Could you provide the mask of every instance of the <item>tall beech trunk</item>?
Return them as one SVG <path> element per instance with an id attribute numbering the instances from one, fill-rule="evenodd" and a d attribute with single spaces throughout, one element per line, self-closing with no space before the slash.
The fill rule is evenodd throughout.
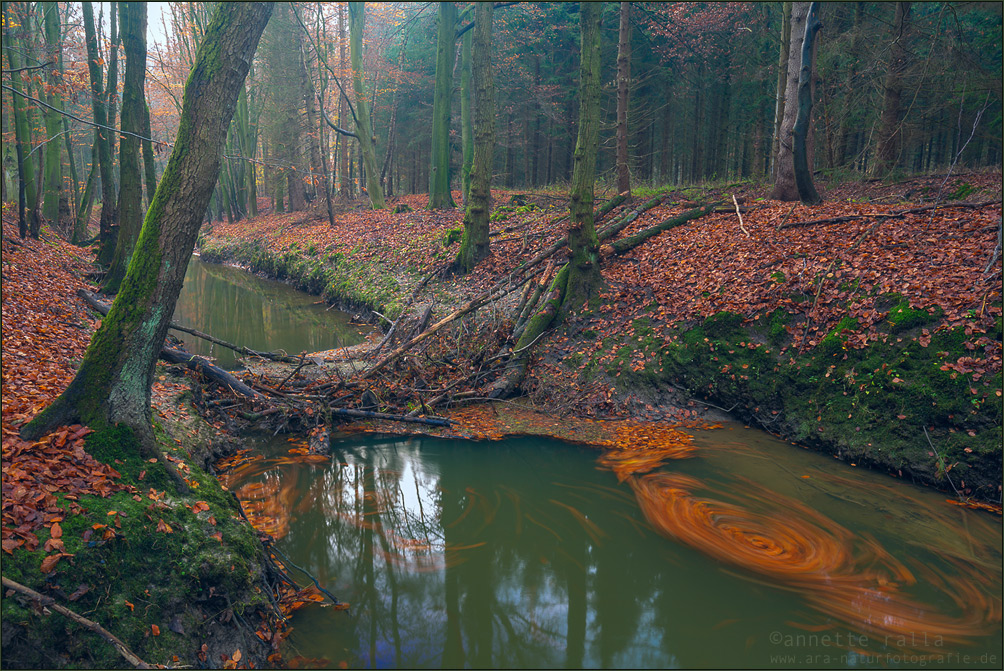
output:
<path id="1" fill-rule="evenodd" d="M 788 78 L 788 57 L 790 46 L 792 2 L 788 1 L 781 4 L 782 17 L 781 36 L 779 51 L 774 126 L 771 152 L 770 157 L 772 178 L 777 179 L 777 161 L 781 140 L 781 134 L 785 105 L 785 97 Z"/>
<path id="2" fill-rule="evenodd" d="M 620 19 L 617 62 L 617 102 L 616 159 L 617 189 L 618 193 L 631 193 L 628 148 L 628 105 L 629 101 L 631 44 L 630 2 L 620 2 Z"/>
<path id="3" fill-rule="evenodd" d="M 806 205 L 817 205 L 823 202 L 815 187 L 812 178 L 812 166 L 808 163 L 807 146 L 813 102 L 812 85 L 813 56 L 816 35 L 821 26 L 819 19 L 820 6 L 818 2 L 812 2 L 807 17 L 801 51 L 801 61 L 798 85 L 798 110 L 792 133 L 793 149 L 793 166 L 796 185 L 800 201 Z"/>
<path id="4" fill-rule="evenodd" d="M 349 2 L 350 56 L 353 79 L 353 89 L 356 102 L 356 126 L 358 143 L 365 167 L 367 192 L 373 209 L 377 210 L 385 208 L 385 200 L 380 182 L 375 153 L 375 142 L 368 105 L 363 84 L 362 61 L 362 38 L 365 20 L 365 2 Z"/>
<path id="5" fill-rule="evenodd" d="M 911 2 L 896 2 L 895 18 L 892 30 L 892 40 L 891 53 L 884 85 L 884 98 L 875 158 L 872 168 L 873 176 L 882 177 L 895 167 L 899 158 L 901 140 L 900 103 L 903 85 L 902 76 L 908 64 L 909 54 L 905 44 L 909 27 Z"/>
<path id="6" fill-rule="evenodd" d="M 352 182 L 349 175 L 350 169 L 349 142 L 347 137 L 339 134 L 337 144 L 339 183 L 339 193 L 343 199 L 351 199 L 353 195 Z M 346 69 L 348 58 L 346 48 L 345 17 L 345 10 L 343 5 L 339 2 L 338 11 L 339 61 L 342 72 Z M 344 96 L 339 96 L 338 111 L 338 122 L 341 127 L 347 127 L 347 119 L 349 115 L 347 103 Z"/>
<path id="7" fill-rule="evenodd" d="M 97 125 L 95 132 L 96 155 L 98 162 L 101 186 L 102 206 L 99 231 L 100 247 L 98 261 L 106 266 L 110 261 L 115 247 L 106 243 L 113 236 L 112 227 L 114 223 L 114 200 L 111 150 L 108 139 L 110 132 L 101 126 L 108 126 L 108 119 L 105 92 L 99 58 L 92 3 L 85 0 L 82 4 L 83 20 L 92 98 L 92 112 L 94 121 Z"/>
<path id="8" fill-rule="evenodd" d="M 457 269 L 468 272 L 474 268 L 478 262 L 489 254 L 489 237 L 491 202 L 490 188 L 492 175 L 495 140 L 495 113 L 494 84 L 491 59 L 491 43 L 493 16 L 493 3 L 477 3 L 475 10 L 475 25 L 472 38 L 472 77 L 474 81 L 474 143 L 470 182 L 470 192 L 463 222 L 464 230 L 455 265 Z"/>
<path id="9" fill-rule="evenodd" d="M 20 432 L 29 441 L 60 425 L 79 421 L 99 430 L 118 423 L 132 430 L 137 443 L 121 447 L 157 457 L 167 466 L 155 443 L 151 425 L 150 394 L 156 360 L 163 344 L 197 235 L 220 170 L 221 151 L 241 86 L 274 3 L 219 3 L 199 49 L 186 85 L 176 143 L 140 233 L 134 257 L 110 310 L 93 337 L 76 376 L 63 394 Z"/>
<path id="10" fill-rule="evenodd" d="M 47 109 L 44 114 L 44 120 L 46 131 L 46 144 L 45 151 L 43 216 L 52 227 L 59 223 L 59 215 L 60 201 L 63 195 L 62 156 L 62 143 L 57 140 L 63 129 L 62 117 L 57 110 L 62 110 L 62 97 L 59 93 L 60 77 L 55 68 L 50 68 L 48 72 L 49 93 L 45 96 L 48 102 L 54 109 Z M 47 55 L 46 60 L 57 61 L 61 47 L 60 40 L 60 22 L 57 2 L 44 2 L 39 4 L 43 13 L 44 29 Z"/>
<path id="11" fill-rule="evenodd" d="M 775 159 L 775 180 L 773 189 L 769 197 L 776 200 L 793 201 L 800 199 L 795 181 L 793 155 L 792 134 L 798 110 L 797 99 L 802 47 L 810 2 L 792 2 L 787 67 L 787 80 L 784 99 L 783 115 Z M 811 156 L 811 139 L 807 138 L 807 153 Z M 807 134 L 811 134 L 810 126 Z"/>
<path id="12" fill-rule="evenodd" d="M 471 77 L 472 79 L 472 42 L 473 38 L 472 31 L 468 30 L 462 37 L 461 62 L 461 126 L 462 161 L 461 178 L 463 203 L 466 207 L 469 202 L 471 183 L 471 172 L 473 167 L 474 141 L 473 135 Z M 486 47 L 490 49 L 490 42 Z"/>
<path id="13" fill-rule="evenodd" d="M 25 101 L 19 93 L 24 92 L 24 84 L 19 72 L 11 77 L 11 86 L 17 92 L 12 95 L 12 108 L 14 124 L 19 180 L 18 214 L 19 234 L 23 238 L 30 233 L 37 238 L 40 225 L 37 208 L 39 193 L 31 147 L 31 127 Z M 5 3 L 4 12 L 4 23 L 3 44 L 11 70 L 17 70 L 22 66 L 20 48 L 12 27 L 17 23 L 24 25 L 24 19 L 13 20 L 13 8 Z M 28 210 L 30 219 L 25 219 L 25 210 Z"/>
<path id="14" fill-rule="evenodd" d="M 452 99 L 455 40 L 456 7 L 453 2 L 439 2 L 436 74 L 432 120 L 432 136 L 430 158 L 430 177 L 428 210 L 457 207 L 450 191 L 450 177 L 449 170 L 450 148 L 449 136 L 450 120 L 450 104 Z"/>
<path id="15" fill-rule="evenodd" d="M 123 134 L 120 143 L 120 186 L 118 198 L 118 231 L 115 252 L 102 288 L 103 293 L 117 293 L 132 256 L 143 221 L 142 190 L 142 174 L 140 168 L 140 139 L 132 135 Z M 120 2 L 121 35 L 126 55 L 121 122 L 121 130 L 139 135 L 143 131 L 146 108 L 145 95 L 147 6 L 145 2 Z"/>

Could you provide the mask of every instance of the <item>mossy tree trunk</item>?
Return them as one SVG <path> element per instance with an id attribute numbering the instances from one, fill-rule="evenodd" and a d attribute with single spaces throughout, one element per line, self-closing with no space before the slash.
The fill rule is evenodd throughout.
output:
<path id="1" fill-rule="evenodd" d="M 450 189 L 449 161 L 450 157 L 449 129 L 450 125 L 450 105 L 452 96 L 455 43 L 456 5 L 452 2 L 439 2 L 436 75 L 432 123 L 432 139 L 430 155 L 430 177 L 428 210 L 456 207 Z"/>
<path id="2" fill-rule="evenodd" d="M 812 166 L 808 159 L 807 147 L 812 107 L 812 71 L 815 37 L 821 26 L 819 19 L 819 2 L 812 2 L 807 17 L 801 51 L 798 87 L 798 106 L 796 119 L 792 131 L 794 176 L 800 201 L 806 205 L 817 205 L 823 202 L 815 187 L 812 178 Z"/>
<path id="3" fill-rule="evenodd" d="M 489 254 L 489 217 L 491 209 L 491 184 L 495 138 L 494 120 L 495 116 L 494 84 L 491 59 L 491 43 L 493 16 L 493 3 L 478 3 L 475 12 L 475 27 L 473 31 L 473 76 L 475 88 L 474 95 L 474 143 L 470 181 L 470 191 L 466 206 L 463 235 L 455 264 L 458 270 L 469 272 L 478 262 Z"/>
<path id="4" fill-rule="evenodd" d="M 471 89 L 472 67 L 472 45 L 473 33 L 469 31 L 462 36 L 461 59 L 461 126 L 462 162 L 461 177 L 463 204 L 466 208 L 469 201 L 471 185 L 471 172 L 473 167 L 474 141 L 474 133 L 472 117 L 472 93 Z"/>
<path id="5" fill-rule="evenodd" d="M 104 135 L 109 157 L 107 186 L 102 172 L 102 204 L 100 218 L 100 239 L 97 260 L 102 265 L 109 266 L 112 262 L 117 244 L 118 226 L 118 205 L 114 177 L 114 159 L 116 150 L 117 134 L 111 131 L 104 131 Z M 106 112 L 106 124 L 115 129 L 118 98 L 118 53 L 121 40 L 117 20 L 117 3 L 113 1 L 110 5 L 109 19 L 110 37 L 107 78 L 103 95 Z"/>
<path id="6" fill-rule="evenodd" d="M 617 60 L 617 129 L 616 136 L 617 144 L 616 155 L 617 189 L 618 193 L 630 193 L 630 173 L 628 147 L 628 107 L 630 87 L 631 34 L 630 13 L 631 2 L 621 1 L 619 17 L 620 21 Z"/>
<path id="7" fill-rule="evenodd" d="M 602 3 L 581 2 L 580 8 L 581 53 L 580 58 L 580 96 L 578 134 L 574 153 L 570 200 L 570 216 L 567 236 L 570 253 L 568 282 L 563 307 L 573 310 L 578 309 L 592 294 L 601 281 L 598 253 L 598 243 L 593 220 L 593 195 L 599 134 L 600 44 L 600 28 L 602 17 Z"/>
<path id="8" fill-rule="evenodd" d="M 365 167 L 367 192 L 373 209 L 377 210 L 386 207 L 375 155 L 375 140 L 363 83 L 362 62 L 362 38 L 365 21 L 365 2 L 349 2 L 350 57 L 353 79 L 353 89 L 355 98 L 357 138 Z"/>
<path id="9" fill-rule="evenodd" d="M 17 92 L 12 95 L 12 107 L 14 122 L 19 179 L 19 233 L 23 239 L 30 232 L 36 238 L 39 227 L 37 203 L 39 194 L 36 181 L 35 164 L 31 150 L 31 126 L 24 98 L 17 94 L 24 92 L 24 83 L 19 72 L 11 75 L 11 86 Z M 3 44 L 10 68 L 15 71 L 22 66 L 20 43 L 11 26 L 17 24 L 24 25 L 24 19 L 14 19 L 12 6 L 5 3 Z M 30 221 L 26 221 L 24 211 L 28 209 Z"/>
<path id="10" fill-rule="evenodd" d="M 155 445 L 150 418 L 150 393 L 156 361 L 166 335 L 196 238 L 220 169 L 221 151 L 237 98 L 273 3 L 219 3 L 200 47 L 187 82 L 174 149 L 143 224 L 137 248 L 113 305 L 92 340 L 74 380 L 57 400 L 20 431 L 24 439 L 34 439 L 57 426 L 79 420 L 97 429 L 118 423 L 133 429 L 142 452 L 163 457 Z"/>
<path id="11" fill-rule="evenodd" d="M 148 104 L 144 104 L 143 123 L 141 135 L 146 139 L 142 140 L 142 152 L 144 168 L 144 177 L 146 200 L 147 207 L 152 201 L 157 185 L 155 156 L 151 139 L 152 137 L 150 118 L 150 109 Z"/>
<path id="12" fill-rule="evenodd" d="M 117 292 L 124 277 L 135 247 L 143 221 L 142 190 L 142 174 L 140 168 L 140 139 L 134 135 L 123 134 L 119 144 L 120 150 L 120 186 L 118 198 L 118 219 L 119 223 L 115 252 L 102 288 L 105 293 L 113 294 Z M 126 58 L 121 119 L 121 131 L 138 135 L 143 131 L 146 109 L 145 94 L 147 9 L 145 2 L 119 2 L 121 33 Z"/>
<path id="13" fill-rule="evenodd" d="M 62 109 L 62 97 L 59 93 L 60 77 L 54 66 L 48 70 L 49 93 L 46 95 L 47 101 L 54 109 L 47 109 L 44 114 L 44 120 L 46 131 L 46 145 L 44 157 L 44 185 L 43 216 L 51 226 L 59 223 L 60 200 L 63 195 L 62 152 L 62 144 L 58 139 L 63 127 L 63 119 L 57 110 Z M 56 62 L 61 48 L 58 2 L 43 2 L 38 4 L 42 11 L 47 55 L 46 60 Z"/>

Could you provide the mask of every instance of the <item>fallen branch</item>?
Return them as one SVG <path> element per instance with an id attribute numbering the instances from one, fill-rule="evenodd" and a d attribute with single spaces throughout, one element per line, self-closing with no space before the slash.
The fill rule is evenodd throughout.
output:
<path id="1" fill-rule="evenodd" d="M 600 252 L 602 258 L 615 254 L 621 254 L 641 244 L 650 238 L 660 234 L 665 231 L 682 225 L 713 212 L 718 203 L 714 203 L 701 208 L 689 210 L 681 214 L 639 232 L 631 236 L 616 241 L 610 244 L 601 245 Z"/>
<path id="2" fill-rule="evenodd" d="M 386 420 L 406 422 L 419 423 L 436 426 L 449 427 L 452 421 L 444 418 L 414 417 L 403 415 L 399 415 L 372 411 L 332 408 L 331 411 L 332 415 L 339 416 L 357 418 Z"/>
<path id="3" fill-rule="evenodd" d="M 42 606 L 50 608 L 98 635 L 112 645 L 119 652 L 121 656 L 135 668 L 146 669 L 154 668 L 142 660 L 125 645 L 121 640 L 98 624 L 57 603 L 52 598 L 39 593 L 6 577 L 2 577 L 2 585 L 7 588 L 15 590 L 32 598 Z"/>
<path id="4" fill-rule="evenodd" d="M 281 362 L 290 363 L 299 362 L 296 357 L 269 352 L 263 352 L 232 344 L 196 330 L 178 324 L 172 321 L 169 328 L 186 333 L 229 349 L 243 355 L 255 356 Z M 110 309 L 110 303 L 101 300 L 94 294 L 80 288 L 77 293 L 92 307 L 103 315 L 107 315 Z"/>
<path id="5" fill-rule="evenodd" d="M 186 365 L 189 369 L 197 371 L 229 388 L 234 392 L 252 399 L 265 400 L 264 396 L 224 370 L 195 355 L 170 348 L 162 348 L 160 352 L 160 358 L 170 363 Z"/>
<path id="6" fill-rule="evenodd" d="M 641 205 L 635 210 L 625 215 L 619 220 L 597 232 L 597 238 L 601 242 L 614 236 L 637 218 L 641 214 L 657 206 L 662 203 L 665 197 L 663 194 L 647 201 Z"/>
<path id="7" fill-rule="evenodd" d="M 843 216 L 807 221 L 786 223 L 778 226 L 778 230 L 787 228 L 804 227 L 817 225 L 842 223 L 862 218 L 898 218 L 908 214 L 915 214 L 938 209 L 959 208 L 971 208 L 976 209 L 1000 203 L 999 199 L 975 203 L 967 202 L 945 203 L 911 208 L 889 213 L 860 214 Z"/>
<path id="8" fill-rule="evenodd" d="M 750 234 L 745 227 L 742 218 L 739 205 L 735 195 L 733 193 L 732 198 L 735 205 L 735 209 L 739 222 L 739 227 L 744 234 L 749 238 Z"/>

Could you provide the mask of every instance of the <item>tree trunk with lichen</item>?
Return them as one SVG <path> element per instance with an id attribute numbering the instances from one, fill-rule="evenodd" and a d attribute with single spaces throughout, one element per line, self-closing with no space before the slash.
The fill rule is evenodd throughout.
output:
<path id="1" fill-rule="evenodd" d="M 121 130 L 135 135 L 123 134 L 120 143 L 120 188 L 118 198 L 118 210 L 119 230 L 114 255 L 102 287 L 103 292 L 113 294 L 118 291 L 132 256 L 143 221 L 142 192 L 142 176 L 140 168 L 140 140 L 137 136 L 143 131 L 146 108 L 144 89 L 146 66 L 146 40 L 147 14 L 145 2 L 119 2 L 121 34 L 126 56 L 121 121 Z"/>
<path id="2" fill-rule="evenodd" d="M 428 209 L 443 209 L 456 207 L 450 189 L 450 176 L 449 172 L 450 146 L 449 135 L 455 49 L 455 27 L 457 14 L 454 2 L 440 2 L 438 16 L 437 60 L 433 110 L 432 117 L 432 135 L 430 155 L 430 177 Z"/>
<path id="3" fill-rule="evenodd" d="M 489 239 L 491 200 L 490 191 L 495 141 L 494 117 L 495 113 L 494 88 L 491 59 L 491 44 L 493 9 L 492 3 L 479 3 L 476 7 L 472 54 L 474 87 L 474 138 L 473 157 L 470 178 L 470 190 L 463 222 L 464 230 L 455 265 L 458 270 L 468 272 L 489 254 Z"/>
<path id="4" fill-rule="evenodd" d="M 511 394 L 522 380 L 532 346 L 550 326 L 569 312 L 578 310 L 592 297 L 602 281 L 600 270 L 599 243 L 594 224 L 593 195 L 599 135 L 600 33 L 602 17 L 602 3 L 580 2 L 580 70 L 578 135 L 574 153 L 567 239 L 571 257 L 555 276 L 543 307 L 529 321 L 513 350 L 519 353 L 516 363 L 490 389 L 488 395 L 496 399 Z"/>
<path id="5" fill-rule="evenodd" d="M 150 398 L 155 365 L 165 338 L 200 226 L 219 173 L 223 145 L 236 101 L 273 3 L 220 3 L 207 29 L 186 86 L 178 132 L 172 154 L 143 223 L 134 257 L 112 307 L 94 336 L 74 379 L 61 396 L 20 431 L 23 438 L 31 440 L 60 425 L 78 421 L 99 429 L 119 424 L 132 429 L 140 452 L 158 457 L 167 465 L 154 440 L 151 423 Z"/>
<path id="6" fill-rule="evenodd" d="M 350 57 L 353 79 L 353 89 L 355 98 L 357 138 L 365 167 L 366 177 L 366 187 L 372 209 L 379 210 L 385 208 L 385 200 L 379 178 L 380 174 L 377 165 L 375 151 L 375 142 L 370 115 L 362 79 L 362 37 L 365 19 L 365 2 L 349 2 Z"/>

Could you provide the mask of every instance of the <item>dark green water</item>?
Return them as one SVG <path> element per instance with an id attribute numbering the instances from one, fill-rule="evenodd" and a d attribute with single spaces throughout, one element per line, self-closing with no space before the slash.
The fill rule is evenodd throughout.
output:
<path id="1" fill-rule="evenodd" d="M 296 290 L 283 283 L 259 278 L 240 269 L 216 264 L 206 264 L 194 256 L 189 263 L 183 287 L 175 309 L 173 321 L 228 342 L 258 350 L 282 349 L 293 355 L 360 343 L 374 328 L 350 323 L 351 315 L 316 303 L 318 298 Z M 226 369 L 238 367 L 233 352 L 188 334 L 171 331 L 183 341 L 188 352 L 215 357 L 218 365 Z"/>
<path id="2" fill-rule="evenodd" d="M 655 532 L 643 517 L 631 488 L 596 466 L 596 450 L 532 438 L 483 443 L 414 438 L 364 440 L 340 445 L 327 465 L 287 463 L 288 442 L 278 439 L 263 447 L 268 457 L 249 480 L 264 480 L 287 492 L 276 513 L 289 516 L 289 532 L 277 546 L 340 598 L 353 604 L 347 612 L 311 606 L 294 613 L 287 657 L 323 658 L 330 666 L 421 668 L 458 667 L 537 668 L 549 667 L 692 668 L 917 668 L 991 668 L 1002 664 L 1000 622 L 980 624 L 985 634 L 968 636 L 963 644 L 938 642 L 936 626 L 912 631 L 907 653 L 897 649 L 897 638 L 867 637 L 807 603 L 805 593 L 781 588 L 755 573 L 717 561 Z M 1001 534 L 999 518 L 947 506 L 943 496 L 843 465 L 737 425 L 697 434 L 698 456 L 666 467 L 702 480 L 706 497 L 746 505 L 745 492 L 770 492 L 780 500 L 772 510 L 768 495 L 765 511 L 782 519 L 789 514 L 782 497 L 799 501 L 911 565 L 934 567 L 949 581 L 989 580 L 979 591 L 1000 596 Z M 962 617 L 948 590 L 935 588 L 914 569 L 920 581 L 904 592 L 935 617 Z"/>
<path id="3" fill-rule="evenodd" d="M 306 656 L 329 666 L 423 668 L 459 667 L 784 668 L 1001 668 L 1001 518 L 949 506 L 943 495 L 805 451 L 757 431 L 733 425 L 695 434 L 696 457 L 667 463 L 661 470 L 686 475 L 702 483 L 694 496 L 729 504 L 790 526 L 811 518 L 855 548 L 854 568 L 866 571 L 892 557 L 916 576 L 916 583 L 899 587 L 886 600 L 909 606 L 879 618 L 863 603 L 852 602 L 850 617 L 829 608 L 821 588 L 795 588 L 657 533 L 644 518 L 632 487 L 597 466 L 598 451 L 529 437 L 489 443 L 427 439 L 356 439 L 336 444 L 331 461 L 310 465 L 289 456 L 290 443 L 281 438 L 256 445 L 265 456 L 229 484 L 233 490 L 262 481 L 274 491 L 268 511 L 288 525 L 277 546 L 351 607 L 343 612 L 311 605 L 294 613 L 286 657 Z M 175 320 L 251 348 L 317 351 L 360 341 L 361 333 L 344 315 L 312 304 L 317 299 L 237 270 L 192 260 Z M 875 618 L 907 638 L 861 636 Z M 972 604 L 989 602 L 996 613 L 971 615 Z M 188 340 L 193 351 L 209 352 L 202 341 Z M 954 640 L 944 641 L 945 629 L 955 630 Z M 233 365 L 217 347 L 221 363 Z"/>

